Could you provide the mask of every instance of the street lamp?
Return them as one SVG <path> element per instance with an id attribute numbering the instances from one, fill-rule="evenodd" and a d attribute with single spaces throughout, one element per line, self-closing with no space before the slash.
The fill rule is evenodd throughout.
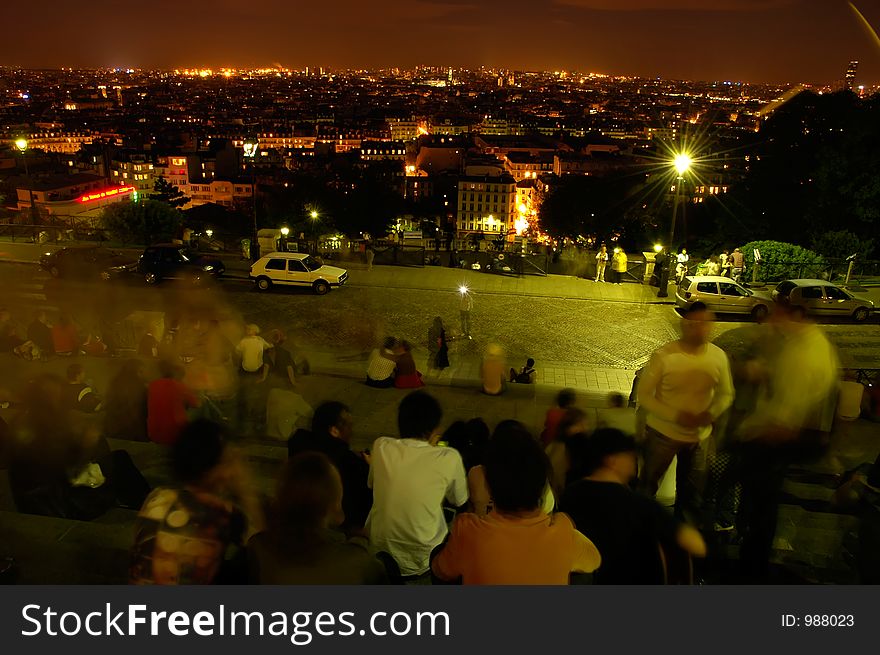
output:
<path id="1" fill-rule="evenodd" d="M 27 178 L 30 205 L 30 209 L 32 224 L 36 224 L 36 209 L 34 205 L 34 199 L 33 192 L 27 161 L 26 152 L 28 148 L 28 141 L 24 138 L 20 138 L 15 141 L 15 145 L 20 151 L 24 165 L 26 180 Z"/>
<path id="2" fill-rule="evenodd" d="M 290 231 L 288 226 L 282 226 L 280 230 L 282 236 L 281 241 L 281 248 L 282 252 L 287 252 L 287 238 Z"/>
<path id="3" fill-rule="evenodd" d="M 251 160 L 251 169 L 253 216 L 253 231 L 250 252 L 252 260 L 258 259 L 259 248 L 258 239 L 257 209 L 256 200 L 256 168 L 253 161 L 258 150 L 259 142 L 256 137 L 245 139 L 243 146 L 244 157 Z"/>
<path id="4" fill-rule="evenodd" d="M 685 174 L 690 170 L 693 161 L 690 155 L 682 152 L 677 154 L 673 157 L 672 164 L 677 176 L 674 191 L 673 207 L 669 240 L 669 247 L 671 248 L 674 241 L 676 222 L 681 190 Z M 670 274 L 669 268 L 672 266 L 672 259 L 668 252 L 665 264 L 660 272 L 659 279 L 660 287 L 658 291 L 657 297 L 668 297 L 668 285 Z"/>
<path id="5" fill-rule="evenodd" d="M 314 247 L 315 255 L 319 254 L 318 253 L 318 242 L 317 227 L 317 223 L 319 216 L 318 212 L 312 209 L 309 215 L 311 220 L 314 242 Z"/>

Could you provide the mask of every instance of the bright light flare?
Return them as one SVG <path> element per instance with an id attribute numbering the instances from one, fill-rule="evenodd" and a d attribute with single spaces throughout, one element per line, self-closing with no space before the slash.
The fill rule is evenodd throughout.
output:
<path id="1" fill-rule="evenodd" d="M 458 289 L 459 293 L 462 295 L 469 293 L 469 288 L 465 285 L 460 285 Z"/>
<path id="2" fill-rule="evenodd" d="M 687 153 L 680 153 L 675 155 L 673 163 L 676 170 L 679 175 L 682 175 L 690 169 L 692 163 L 692 159 Z"/>
<path id="3" fill-rule="evenodd" d="M 662 244 L 655 244 L 654 247 L 654 251 L 657 253 L 661 252 L 663 248 Z"/>
<path id="4" fill-rule="evenodd" d="M 19 150 L 23 152 L 27 149 L 28 145 L 28 141 L 24 138 L 20 138 L 15 141 L 15 145 Z"/>

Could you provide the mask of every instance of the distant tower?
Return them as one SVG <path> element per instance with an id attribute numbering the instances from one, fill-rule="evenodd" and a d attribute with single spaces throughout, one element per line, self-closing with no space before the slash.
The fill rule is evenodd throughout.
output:
<path id="1" fill-rule="evenodd" d="M 855 87 L 855 80 L 858 68 L 859 63 L 856 59 L 852 61 L 850 61 L 845 74 L 845 87 L 849 90 L 853 90 Z"/>
<path id="2" fill-rule="evenodd" d="M 453 84 L 454 80 L 453 73 L 453 69 L 450 67 L 448 70 L 448 82 L 450 85 Z"/>

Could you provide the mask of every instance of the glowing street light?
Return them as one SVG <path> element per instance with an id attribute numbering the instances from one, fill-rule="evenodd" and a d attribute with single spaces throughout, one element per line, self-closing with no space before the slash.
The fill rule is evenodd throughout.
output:
<path id="1" fill-rule="evenodd" d="M 22 154 L 27 150 L 28 146 L 28 142 L 25 138 L 20 138 L 15 141 L 15 146 L 19 149 Z"/>
<path id="2" fill-rule="evenodd" d="M 654 245 L 654 249 L 655 253 L 658 253 L 662 251 L 663 247 L 663 245 L 658 243 Z"/>
<path id="3" fill-rule="evenodd" d="M 252 176 L 252 193 L 253 215 L 253 231 L 251 247 L 251 258 L 256 260 L 259 253 L 257 212 L 256 197 L 256 171 L 253 162 L 255 156 L 258 150 L 259 142 L 257 138 L 253 137 L 248 137 L 243 144 L 244 157 L 251 160 Z"/>
<path id="4" fill-rule="evenodd" d="M 36 209 L 34 203 L 33 189 L 31 187 L 30 179 L 27 161 L 26 152 L 28 148 L 28 141 L 24 138 L 19 138 L 14 142 L 16 147 L 21 153 L 25 171 L 25 176 L 28 180 L 30 207 L 31 217 L 32 223 L 36 224 Z"/>
<path id="5" fill-rule="evenodd" d="M 310 213 L 310 218 L 313 220 L 317 220 L 319 215 L 318 216 L 318 212 L 314 210 L 313 209 Z"/>
<path id="6" fill-rule="evenodd" d="M 213 235 L 213 230 L 211 229 L 206 229 L 205 233 L 208 238 L 211 239 Z"/>
<path id="7" fill-rule="evenodd" d="M 286 237 L 288 236 L 290 231 L 288 226 L 283 226 L 280 230 L 282 236 Z"/>
<path id="8" fill-rule="evenodd" d="M 673 162 L 674 167 L 678 174 L 680 176 L 684 175 L 690 168 L 692 164 L 692 159 L 687 153 L 680 153 L 675 156 Z"/>

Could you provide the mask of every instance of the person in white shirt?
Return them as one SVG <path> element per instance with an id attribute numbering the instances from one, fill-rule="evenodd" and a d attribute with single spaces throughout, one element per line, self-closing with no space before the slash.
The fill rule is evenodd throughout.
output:
<path id="1" fill-rule="evenodd" d="M 372 449 L 368 484 L 373 490 L 373 505 L 366 524 L 371 544 L 375 550 L 389 553 L 397 563 L 403 576 L 419 576 L 429 572 L 431 550 L 443 542 L 448 532 L 443 506 L 444 501 L 457 508 L 468 502 L 468 487 L 461 456 L 452 448 L 436 447 L 439 437 L 436 432 L 442 417 L 442 411 L 438 401 L 422 390 L 407 395 L 401 402 L 398 411 L 398 426 L 400 438 L 381 437 L 375 441 Z"/>
<path id="2" fill-rule="evenodd" d="M 254 324 L 248 324 L 245 329 L 245 335 L 236 347 L 236 352 L 241 359 L 241 369 L 244 373 L 255 374 L 262 373 L 264 369 L 264 361 L 263 357 L 265 350 L 273 348 L 273 345 L 269 343 L 259 336 L 260 332 L 260 328 Z"/>
<path id="3" fill-rule="evenodd" d="M 472 339 L 470 332 L 471 324 L 471 313 L 473 309 L 473 297 L 469 290 L 463 287 L 460 291 L 460 313 L 462 336 L 469 339 Z"/>
<path id="4" fill-rule="evenodd" d="M 689 256 L 686 249 L 682 248 L 681 252 L 677 256 L 676 276 L 679 283 L 687 273 L 688 269 Z"/>
<path id="5" fill-rule="evenodd" d="M 389 388 L 394 387 L 395 375 L 399 345 L 395 337 L 387 337 L 384 341 L 382 347 L 373 350 L 368 361 L 366 373 L 366 385 L 377 388 Z"/>
<path id="6" fill-rule="evenodd" d="M 597 274 L 594 282 L 605 282 L 604 276 L 609 257 L 606 245 L 603 243 L 599 251 L 596 256 L 597 264 Z"/>
<path id="7" fill-rule="evenodd" d="M 645 465 L 642 472 L 641 486 L 648 495 L 655 496 L 661 479 L 677 455 L 676 488 L 676 511 L 679 516 L 695 519 L 699 512 L 707 470 L 707 441 L 713 433 L 713 424 L 732 404 L 734 391 L 731 372 L 727 354 L 709 341 L 713 314 L 705 309 L 693 309 L 682 319 L 682 337 L 657 349 L 639 379 L 638 404 L 647 413 Z"/>

